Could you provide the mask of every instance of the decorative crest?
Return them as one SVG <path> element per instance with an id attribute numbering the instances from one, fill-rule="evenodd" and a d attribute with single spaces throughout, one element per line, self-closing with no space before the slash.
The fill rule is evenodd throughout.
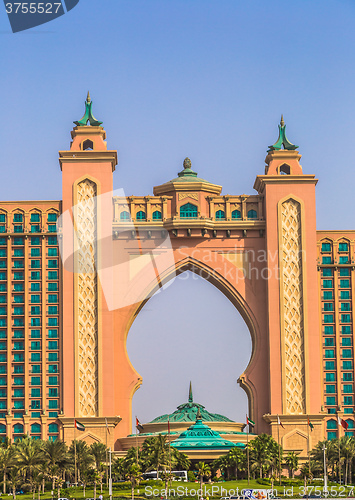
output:
<path id="1" fill-rule="evenodd" d="M 74 121 L 74 124 L 78 126 L 86 126 L 88 122 L 89 122 L 91 126 L 98 126 L 102 125 L 103 122 L 96 120 L 92 113 L 92 103 L 91 98 L 89 93 L 88 91 L 87 97 L 85 103 L 85 113 L 81 120 L 77 121 Z"/>
<path id="2" fill-rule="evenodd" d="M 277 141 L 274 145 L 270 146 L 269 147 L 268 152 L 276 150 L 281 150 L 283 145 L 285 150 L 294 150 L 298 148 L 299 146 L 293 144 L 287 139 L 285 130 L 286 128 L 285 121 L 284 123 L 283 115 L 281 115 L 280 125 L 278 126 L 279 130 L 279 136 Z"/>
<path id="3" fill-rule="evenodd" d="M 197 175 L 197 173 L 192 170 L 191 165 L 192 167 L 191 160 L 187 157 L 186 157 L 183 162 L 183 168 L 185 169 L 178 173 L 179 178 L 180 177 L 196 177 Z"/>
<path id="4" fill-rule="evenodd" d="M 199 407 L 197 413 L 196 417 L 196 421 L 199 420 L 201 420 L 202 419 L 200 409 Z"/>
<path id="5" fill-rule="evenodd" d="M 193 400 L 192 385 L 190 380 L 189 393 L 189 397 L 188 401 L 189 403 L 193 403 Z"/>

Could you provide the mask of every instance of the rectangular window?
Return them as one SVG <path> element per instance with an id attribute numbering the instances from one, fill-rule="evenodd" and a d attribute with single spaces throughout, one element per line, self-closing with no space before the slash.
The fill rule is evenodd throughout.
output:
<path id="1" fill-rule="evenodd" d="M 6 238 L 2 237 L 0 237 L 0 245 L 2 246 L 6 246 Z"/>
<path id="2" fill-rule="evenodd" d="M 58 301 L 58 294 L 49 294 L 48 297 L 48 302 L 51 303 L 57 303 Z"/>
<path id="3" fill-rule="evenodd" d="M 48 279 L 53 280 L 57 280 L 58 278 L 58 272 L 56 271 L 48 271 Z"/>
<path id="4" fill-rule="evenodd" d="M 343 369 L 346 370 L 351 370 L 352 368 L 352 361 L 343 361 Z"/>
<path id="5" fill-rule="evenodd" d="M 5 307 L 0 307 L 0 315 L 6 315 L 7 313 L 7 308 Z"/>
<path id="6" fill-rule="evenodd" d="M 31 338 L 41 338 L 41 334 L 40 330 L 31 330 Z"/>
<path id="7" fill-rule="evenodd" d="M 41 389 L 39 388 L 32 388 L 31 391 L 31 397 L 40 397 L 41 395 Z"/>
<path id="8" fill-rule="evenodd" d="M 40 214 L 38 213 L 31 213 L 30 223 L 31 222 L 37 223 L 40 222 Z"/>
<path id="9" fill-rule="evenodd" d="M 23 225 L 19 224 L 15 224 L 17 225 L 14 225 L 14 233 L 22 233 L 23 231 Z"/>
<path id="10" fill-rule="evenodd" d="M 56 222 L 57 220 L 57 214 L 55 213 L 48 213 L 48 217 L 47 222 Z"/>
<path id="11" fill-rule="evenodd" d="M 56 259 L 49 259 L 48 262 L 48 267 L 51 268 L 57 268 L 58 266 L 58 260 Z"/>
<path id="12" fill-rule="evenodd" d="M 332 349 L 326 349 L 325 352 L 325 357 L 328 358 L 333 358 L 335 357 L 334 354 L 335 351 Z"/>
<path id="13" fill-rule="evenodd" d="M 31 260 L 31 267 L 32 269 L 36 269 L 37 267 L 37 269 L 41 267 L 40 262 L 40 260 Z"/>
<path id="14" fill-rule="evenodd" d="M 6 350 L 7 347 L 6 342 L 0 342 L 0 350 Z"/>
<path id="15" fill-rule="evenodd" d="M 23 272 L 14 272 L 14 280 L 22 280 L 24 279 L 24 275 Z"/>
<path id="16" fill-rule="evenodd" d="M 56 341 L 49 341 L 48 344 L 48 349 L 51 350 L 57 350 L 58 348 L 58 342 Z"/>
<path id="17" fill-rule="evenodd" d="M 339 264 L 347 264 L 349 263 L 349 259 L 348 256 L 340 256 L 339 259 Z"/>
<path id="18" fill-rule="evenodd" d="M 48 256 L 58 256 L 58 249 L 56 247 L 52 247 L 48 249 Z"/>
<path id="19" fill-rule="evenodd" d="M 57 338 L 58 336 L 58 330 L 54 329 L 49 329 L 48 332 L 48 337 L 51 338 Z"/>
<path id="20" fill-rule="evenodd" d="M 345 337 L 347 338 L 342 338 L 342 346 L 351 346 L 352 344 L 351 340 L 353 340 L 349 337 Z"/>
<path id="21" fill-rule="evenodd" d="M 54 317 L 50 317 L 52 318 L 48 318 L 48 326 L 58 326 L 58 318 Z"/>
<path id="22" fill-rule="evenodd" d="M 56 231 L 56 224 L 48 224 L 48 231 L 52 233 L 55 233 Z"/>
<path id="23" fill-rule="evenodd" d="M 31 418 L 39 418 L 41 417 L 41 413 L 39 412 L 31 412 Z"/>
<path id="24" fill-rule="evenodd" d="M 41 353 L 31 353 L 31 362 L 37 362 L 41 361 Z"/>
<path id="25" fill-rule="evenodd" d="M 0 280 L 6 280 L 6 272 L 0 272 Z"/>
<path id="26" fill-rule="evenodd" d="M 321 250 L 323 252 L 330 252 L 331 250 L 331 244 L 329 243 L 322 243 Z"/>
<path id="27" fill-rule="evenodd" d="M 332 338 L 325 338 L 325 346 L 334 346 L 334 339 Z"/>
<path id="28" fill-rule="evenodd" d="M 344 396 L 344 405 L 353 405 L 353 397 L 351 396 Z"/>
<path id="29" fill-rule="evenodd" d="M 40 291 L 40 283 L 31 283 L 31 289 L 32 293 L 34 291 Z"/>
<path id="30" fill-rule="evenodd" d="M 352 356 L 352 350 L 350 349 L 342 349 L 342 357 L 345 358 L 351 358 Z"/>
<path id="31" fill-rule="evenodd" d="M 329 382 L 335 382 L 335 374 L 333 373 L 326 373 L 326 381 Z"/>
<path id="32" fill-rule="evenodd" d="M 14 350 L 24 350 L 24 342 L 20 341 L 16 341 L 15 343 L 14 341 Z"/>
<path id="33" fill-rule="evenodd" d="M 57 291 L 58 289 L 58 283 L 52 282 L 53 283 L 48 283 L 48 291 Z"/>
<path id="34" fill-rule="evenodd" d="M 17 327 L 22 326 L 24 326 L 24 322 L 23 318 L 14 318 L 14 321 L 13 326 Z"/>
<path id="35" fill-rule="evenodd" d="M 334 309 L 333 303 L 326 302 L 325 304 L 324 302 L 324 311 L 333 311 Z"/>
<path id="36" fill-rule="evenodd" d="M 48 309 L 48 314 L 51 315 L 57 315 L 58 313 L 58 307 L 56 306 L 49 306 Z"/>
<path id="37" fill-rule="evenodd" d="M 341 277 L 345 277 L 350 276 L 350 272 L 348 268 L 340 268 L 339 273 L 339 274 Z"/>
<path id="38" fill-rule="evenodd" d="M 18 307 L 14 307 L 14 313 L 12 314 L 17 315 L 23 315 L 24 313 L 24 308 L 21 306 L 16 306 Z"/>
<path id="39" fill-rule="evenodd" d="M 39 400 L 32 400 L 31 403 L 31 408 L 34 409 L 40 409 L 41 407 L 41 401 Z"/>
<path id="40" fill-rule="evenodd" d="M 49 400 L 49 408 L 52 409 L 57 409 L 58 407 L 58 401 L 56 400 Z"/>
<path id="41" fill-rule="evenodd" d="M 23 354 L 17 353 L 15 353 L 13 359 L 14 357 L 14 362 L 22 362 L 24 361 L 24 357 Z"/>
<path id="42" fill-rule="evenodd" d="M 344 384 L 343 387 L 343 392 L 346 393 L 352 393 L 353 391 L 353 384 Z"/>
<path id="43" fill-rule="evenodd" d="M 335 389 L 335 385 L 326 385 L 326 393 L 329 394 L 335 394 L 336 390 Z"/>
<path id="44" fill-rule="evenodd" d="M 24 255 L 24 250 L 21 248 L 15 248 L 14 251 L 14 257 L 23 257 Z"/>
<path id="45" fill-rule="evenodd" d="M 24 287 L 22 283 L 15 283 L 14 286 L 14 291 L 16 292 L 23 291 L 24 289 Z"/>
<path id="46" fill-rule="evenodd" d="M 348 251 L 348 244 L 346 243 L 339 243 L 339 251 L 343 252 L 344 251 Z"/>
<path id="47" fill-rule="evenodd" d="M 56 376 L 50 376 L 48 380 L 49 385 L 58 385 L 58 377 Z"/>
<path id="48" fill-rule="evenodd" d="M 330 256 L 323 256 L 322 259 L 322 264 L 332 264 L 332 257 Z"/>
<path id="49" fill-rule="evenodd" d="M 0 392 L 0 396 L 1 398 L 5 398 L 7 397 L 7 393 L 6 389 L 1 389 Z"/>
<path id="50" fill-rule="evenodd" d="M 350 303 L 341 303 L 341 311 L 349 311 L 351 310 Z"/>
<path id="51" fill-rule="evenodd" d="M 6 222 L 6 214 L 2 213 L 1 215 L 0 213 L 0 222 L 2 223 Z"/>
<path id="52" fill-rule="evenodd" d="M 24 366 L 20 365 L 15 365 L 14 368 L 14 373 L 16 374 L 20 373 L 24 373 Z"/>
<path id="53" fill-rule="evenodd" d="M 56 388 L 49 388 L 49 397 L 58 397 L 58 389 Z"/>
<path id="54" fill-rule="evenodd" d="M 41 373 L 41 365 L 32 365 L 32 373 Z"/>
<path id="55" fill-rule="evenodd" d="M 343 381 L 351 381 L 353 380 L 353 376 L 352 373 L 343 373 Z"/>
<path id="56" fill-rule="evenodd" d="M 14 222 L 23 222 L 23 215 L 20 213 L 15 213 L 13 219 Z"/>
<path id="57" fill-rule="evenodd" d="M 17 303 L 23 303 L 24 301 L 24 296 L 22 295 L 15 295 L 14 298 L 14 302 Z"/>
<path id="58" fill-rule="evenodd" d="M 0 295 L 0 303 L 5 303 L 5 304 L 7 303 L 7 299 L 6 295 Z M 16 299 L 16 295 L 15 298 Z M 16 302 L 16 300 L 14 301 Z"/>
<path id="59" fill-rule="evenodd" d="M 31 257 L 37 257 L 41 255 L 40 252 L 40 248 L 31 248 Z"/>
<path id="60" fill-rule="evenodd" d="M 350 298 L 350 292 L 348 291 L 341 291 L 340 294 L 340 298 L 343 300 L 349 300 Z"/>
<path id="61" fill-rule="evenodd" d="M 31 280 L 40 280 L 41 276 L 41 275 L 40 271 L 32 271 L 31 274 Z"/>
<path id="62" fill-rule="evenodd" d="M 331 280 L 323 280 L 323 288 L 333 288 L 333 281 Z"/>
<path id="63" fill-rule="evenodd" d="M 24 390 L 22 389 L 14 389 L 14 397 L 19 397 L 23 398 L 24 396 Z"/>
<path id="64" fill-rule="evenodd" d="M 40 227 L 40 225 L 38 224 L 31 224 L 31 233 L 37 233 L 41 232 Z"/>
<path id="65" fill-rule="evenodd" d="M 6 269 L 7 265 L 7 264 L 6 260 L 0 260 L 0 268 L 2 269 Z"/>
<path id="66" fill-rule="evenodd" d="M 58 373 L 58 365 L 48 365 L 48 373 Z"/>
<path id="67" fill-rule="evenodd" d="M 6 377 L 0 377 L 0 386 L 5 386 L 6 384 Z"/>
<path id="68" fill-rule="evenodd" d="M 333 274 L 333 270 L 330 268 L 326 268 L 322 269 L 322 276 L 325 277 L 331 277 Z"/>
<path id="69" fill-rule="evenodd" d="M 24 377 L 20 377 L 16 376 L 14 378 L 14 385 L 24 385 Z"/>
<path id="70" fill-rule="evenodd" d="M 40 244 L 40 238 L 36 236 L 37 237 L 31 237 L 31 245 L 35 246 L 39 246 Z"/>
<path id="71" fill-rule="evenodd" d="M 324 314 L 323 319 L 325 324 L 326 323 L 334 323 L 334 315 L 332 314 Z"/>
<path id="72" fill-rule="evenodd" d="M 39 306 L 31 306 L 31 315 L 40 315 L 41 311 L 41 307 Z"/>
<path id="73" fill-rule="evenodd" d="M 49 418 L 57 418 L 58 416 L 58 412 L 49 412 Z M 49 440 L 51 440 L 51 437 L 49 437 Z"/>
<path id="74" fill-rule="evenodd" d="M 343 288 L 350 288 L 350 281 L 348 280 L 340 280 L 340 287 Z"/>
<path id="75" fill-rule="evenodd" d="M 0 249 L 0 257 L 6 257 L 7 255 L 7 250 L 5 249 Z"/>
<path id="76" fill-rule="evenodd" d="M 40 350 L 41 348 L 41 342 L 37 341 L 32 341 L 31 344 L 31 350 Z"/>
<path id="77" fill-rule="evenodd" d="M 40 301 L 40 295 L 31 295 L 31 303 L 40 303 L 41 299 Z"/>
<path id="78" fill-rule="evenodd" d="M 331 396 L 327 396 L 329 397 L 326 397 L 326 404 L 329 406 L 335 405 L 336 403 L 336 398 Z"/>
<path id="79" fill-rule="evenodd" d="M 24 402 L 22 401 L 14 401 L 14 409 L 24 409 Z M 22 415 L 21 416 L 22 418 Z"/>
<path id="80" fill-rule="evenodd" d="M 50 352 L 52 353 L 48 353 L 48 361 L 52 362 L 54 361 L 58 361 L 58 354 L 55 352 Z"/>
<path id="81" fill-rule="evenodd" d="M 55 236 L 49 236 L 48 239 L 48 245 L 55 245 L 59 244 L 57 242 L 57 237 Z"/>
<path id="82" fill-rule="evenodd" d="M 31 326 L 36 326 L 34 327 L 41 326 L 41 318 L 31 318 Z"/>
<path id="83" fill-rule="evenodd" d="M 341 333 L 344 334 L 349 334 L 353 333 L 351 331 L 351 326 L 349 325 L 344 326 L 344 324 L 341 328 Z"/>
<path id="84" fill-rule="evenodd" d="M 23 269 L 24 267 L 24 261 L 22 260 L 15 260 L 13 264 L 15 264 L 12 266 L 16 269 Z M 4 262 L 6 262 L 5 260 Z M 6 267 L 5 265 L 4 267 Z"/>
<path id="85" fill-rule="evenodd" d="M 0 318 L 0 327 L 6 327 L 7 325 L 7 323 L 6 318 Z"/>
<path id="86" fill-rule="evenodd" d="M 13 240 L 13 245 L 19 246 L 23 246 L 24 245 L 24 241 L 22 237 L 14 237 Z"/>

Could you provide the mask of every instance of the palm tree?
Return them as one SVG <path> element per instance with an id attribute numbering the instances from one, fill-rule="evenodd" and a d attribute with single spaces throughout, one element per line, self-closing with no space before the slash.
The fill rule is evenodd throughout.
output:
<path id="1" fill-rule="evenodd" d="M 202 498 L 202 488 L 203 478 L 206 477 L 210 477 L 211 473 L 211 469 L 210 469 L 209 465 L 204 462 L 199 462 L 197 465 L 199 478 L 200 480 L 200 484 L 201 496 Z"/>
<path id="2" fill-rule="evenodd" d="M 238 470 L 245 470 L 246 464 L 246 457 L 244 451 L 237 447 L 233 447 L 229 452 L 226 457 L 228 459 L 228 463 L 234 468 L 235 475 L 238 480 Z"/>
<path id="3" fill-rule="evenodd" d="M 252 470 L 259 469 L 259 477 L 262 478 L 264 469 L 266 464 L 272 459 L 279 456 L 279 452 L 282 459 L 283 450 L 270 435 L 265 434 L 261 434 L 251 442 L 250 451 L 250 460 L 252 464 Z"/>
<path id="4" fill-rule="evenodd" d="M 7 473 L 15 464 L 15 450 L 14 446 L 9 446 L 11 447 L 1 447 L 0 450 L 0 470 L 2 470 L 3 474 L 3 493 L 5 496 L 6 492 L 6 477 Z"/>
<path id="5" fill-rule="evenodd" d="M 49 440 L 44 442 L 43 449 L 43 454 L 45 462 L 47 466 L 48 471 L 48 475 L 52 482 L 52 490 L 56 489 L 55 488 L 55 482 L 59 480 L 61 476 L 60 472 L 64 469 L 68 462 L 67 451 L 67 447 L 63 441 L 57 440 L 53 441 Z"/>
<path id="6" fill-rule="evenodd" d="M 90 448 L 90 452 L 94 459 L 96 469 L 99 475 L 100 485 L 100 490 L 102 494 L 103 471 L 104 469 L 103 465 L 103 462 L 106 462 L 107 452 L 107 447 L 102 443 L 101 443 L 96 442 L 91 444 Z"/>
<path id="7" fill-rule="evenodd" d="M 12 490 L 12 495 L 14 500 L 16 499 L 16 490 L 18 486 L 22 483 L 22 475 L 21 470 L 17 467 L 13 466 L 9 471 L 8 476 L 8 480 Z"/>
<path id="8" fill-rule="evenodd" d="M 26 436 L 19 441 L 16 447 L 16 454 L 17 464 L 24 472 L 27 478 L 31 488 L 31 492 L 33 493 L 33 497 L 34 499 L 36 481 L 35 480 L 35 475 L 37 472 L 39 467 L 43 460 L 43 452 L 41 447 L 41 443 L 30 438 Z"/>
<path id="9" fill-rule="evenodd" d="M 295 472 L 298 468 L 299 458 L 297 454 L 296 453 L 292 451 L 293 452 L 289 452 L 285 458 L 285 462 L 289 470 L 289 477 L 294 478 L 294 474 Z"/>
<path id="10" fill-rule="evenodd" d="M 135 486 L 139 483 L 139 480 L 141 476 L 139 467 L 135 464 L 131 464 L 133 465 L 130 465 L 128 470 L 126 474 L 126 478 L 131 482 L 131 496 L 132 500 L 134 500 L 134 490 Z"/>
<path id="11" fill-rule="evenodd" d="M 90 449 L 85 441 L 79 440 L 71 443 L 69 450 L 69 454 L 71 461 L 72 466 L 74 467 L 75 456 L 75 452 L 76 454 L 77 479 L 80 483 L 80 477 L 81 472 L 89 468 L 89 467 L 93 462 L 94 460 L 90 452 Z"/>
<path id="12" fill-rule="evenodd" d="M 302 478 L 303 476 L 304 482 L 304 492 L 306 492 L 307 486 L 307 480 L 310 479 L 311 481 L 312 477 L 312 474 L 309 465 L 308 461 L 307 463 L 304 463 L 300 470 L 300 474 Z"/>

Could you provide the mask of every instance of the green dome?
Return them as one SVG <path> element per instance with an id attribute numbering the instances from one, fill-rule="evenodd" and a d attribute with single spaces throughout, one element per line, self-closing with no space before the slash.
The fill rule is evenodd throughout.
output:
<path id="1" fill-rule="evenodd" d="M 171 442 L 171 446 L 179 450 L 198 449 L 229 449 L 233 447 L 240 447 L 244 448 L 244 445 L 240 443 L 236 443 L 223 439 L 217 431 L 213 431 L 210 427 L 203 423 L 198 412 L 196 422 L 185 431 L 180 434 L 179 438 Z"/>
<path id="2" fill-rule="evenodd" d="M 180 172 L 178 173 L 178 177 L 173 179 L 168 182 L 201 182 L 210 184 L 210 182 L 204 179 L 197 177 L 197 173 L 192 170 L 191 165 L 191 160 L 187 157 L 186 157 L 183 163 L 183 165 L 184 169 Z"/>
<path id="3" fill-rule="evenodd" d="M 177 407 L 177 410 L 170 414 L 161 415 L 150 422 L 151 423 L 167 423 L 168 421 L 173 422 L 195 422 L 199 411 L 201 420 L 209 422 L 234 422 L 225 416 L 218 414 L 214 414 L 207 411 L 203 405 L 193 402 L 192 388 L 190 382 L 189 397 L 188 402 L 181 405 Z"/>

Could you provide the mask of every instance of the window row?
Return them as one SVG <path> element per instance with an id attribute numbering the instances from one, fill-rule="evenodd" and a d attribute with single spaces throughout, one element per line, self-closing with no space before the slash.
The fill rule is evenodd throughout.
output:
<path id="1" fill-rule="evenodd" d="M 325 253 L 331 252 L 332 250 L 332 244 L 329 242 L 323 242 L 321 246 L 321 251 Z M 345 252 L 349 251 L 349 244 L 346 242 L 341 242 L 338 244 L 338 248 L 339 252 Z"/>
<path id="2" fill-rule="evenodd" d="M 41 433 L 42 427 L 39 423 L 35 423 L 30 425 L 30 432 L 34 434 Z M 57 433 L 59 432 L 59 428 L 58 424 L 54 423 L 52 423 L 48 425 L 48 433 L 52 434 Z M 15 434 L 23 434 L 24 432 L 24 427 L 22 424 L 18 423 L 16 424 L 15 424 L 13 429 Z M 6 434 L 6 425 L 4 424 L 0 424 L 0 434 Z"/>
<path id="3" fill-rule="evenodd" d="M 180 218 L 198 218 L 198 206 L 188 203 L 180 207 Z M 120 213 L 120 221 L 126 221 L 131 220 L 131 216 L 128 211 L 124 211 Z M 141 210 L 136 212 L 136 220 L 147 220 L 146 212 Z M 216 220 L 225 220 L 225 211 L 221 210 L 217 210 L 215 213 Z M 252 209 L 247 212 L 247 218 L 250 220 L 257 219 L 257 211 Z M 152 220 L 162 220 L 162 212 L 157 210 L 152 213 Z M 241 214 L 240 210 L 233 210 L 231 214 L 232 219 L 241 219 Z"/>
<path id="4" fill-rule="evenodd" d="M 33 236 L 29 238 L 29 242 L 31 246 L 40 246 L 41 244 L 42 238 L 38 237 L 39 236 L 33 237 Z M 13 237 L 12 240 L 12 245 L 15 246 L 24 246 L 25 241 L 23 237 Z M 58 245 L 58 241 L 56 236 L 47 236 L 46 241 L 48 246 L 56 246 Z M 3 237 L 0 237 L 0 246 L 7 246 L 7 238 Z"/>

